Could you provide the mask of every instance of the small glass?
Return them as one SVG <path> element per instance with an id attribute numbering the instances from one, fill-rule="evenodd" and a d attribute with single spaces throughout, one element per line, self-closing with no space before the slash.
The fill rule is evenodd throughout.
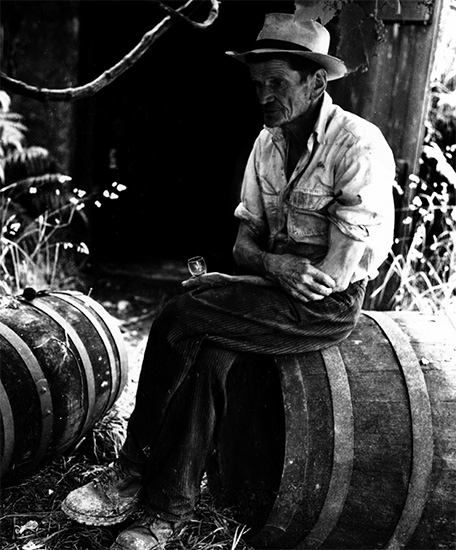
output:
<path id="1" fill-rule="evenodd" d="M 206 273 L 207 269 L 206 264 L 204 257 L 200 256 L 196 256 L 191 258 L 187 260 L 188 269 L 192 276 L 195 277 Z"/>

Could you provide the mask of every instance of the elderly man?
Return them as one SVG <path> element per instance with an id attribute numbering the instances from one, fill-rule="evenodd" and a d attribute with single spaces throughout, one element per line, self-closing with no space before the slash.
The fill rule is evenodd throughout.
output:
<path id="1" fill-rule="evenodd" d="M 253 50 L 245 53 L 226 52 L 248 66 L 264 115 L 265 126 L 256 140 L 245 171 L 240 203 L 234 214 L 241 220 L 233 254 L 245 277 L 209 273 L 182 283 L 190 290 L 170 300 L 153 322 L 139 381 L 135 408 L 129 421 L 127 438 L 118 461 L 98 479 L 69 494 L 61 507 L 74 520 L 91 525 L 110 525 L 123 521 L 140 506 L 143 510 L 142 517 L 119 535 L 113 550 L 150 550 L 161 547 L 193 513 L 207 459 L 215 440 L 217 423 L 225 408 L 225 383 L 230 361 L 224 360 L 235 351 L 269 354 L 299 353 L 321 349 L 340 342 L 350 334 L 360 314 L 367 280 L 375 276 L 391 245 L 393 218 L 392 187 L 395 171 L 392 153 L 380 131 L 372 124 L 335 106 L 326 91 L 327 81 L 342 77 L 347 72 L 341 60 L 328 55 L 329 35 L 326 29 L 315 21 L 307 21 L 297 14 L 268 14 Z"/>

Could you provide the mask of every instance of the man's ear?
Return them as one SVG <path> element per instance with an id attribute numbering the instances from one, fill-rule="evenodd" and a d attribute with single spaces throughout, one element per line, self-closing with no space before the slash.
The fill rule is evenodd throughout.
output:
<path id="1" fill-rule="evenodd" d="M 316 100 L 320 98 L 325 91 L 327 86 L 327 73 L 325 69 L 321 68 L 316 71 L 313 76 L 312 99 Z"/>

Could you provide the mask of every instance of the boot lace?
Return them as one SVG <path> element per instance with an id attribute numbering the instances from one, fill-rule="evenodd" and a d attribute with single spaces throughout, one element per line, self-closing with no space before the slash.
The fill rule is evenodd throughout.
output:
<path id="1" fill-rule="evenodd" d="M 112 501 L 113 492 L 113 488 L 119 483 L 132 476 L 128 470 L 119 462 L 114 462 L 107 467 L 93 482 L 97 489 L 101 490 L 108 499 Z"/>

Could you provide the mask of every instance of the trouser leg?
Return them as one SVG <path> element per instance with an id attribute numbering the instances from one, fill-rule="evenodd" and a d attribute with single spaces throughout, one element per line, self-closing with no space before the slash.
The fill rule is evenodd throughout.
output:
<path id="1" fill-rule="evenodd" d="M 218 413 L 223 408 L 225 372 L 217 371 L 217 362 L 196 359 L 203 340 L 226 350 L 274 354 L 311 351 L 329 346 L 345 338 L 353 328 L 361 308 L 364 286 L 354 285 L 345 293 L 334 294 L 328 299 L 306 304 L 297 303 L 278 290 L 244 285 L 230 285 L 217 289 L 190 292 L 172 299 L 154 322 L 147 346 L 137 392 L 135 408 L 129 422 L 127 439 L 122 454 L 124 460 L 146 464 L 144 471 L 144 479 L 149 505 L 169 516 L 188 515 L 194 504 L 206 458 L 210 448 Z"/>
<path id="2" fill-rule="evenodd" d="M 211 451 L 218 422 L 223 416 L 226 406 L 226 377 L 235 357 L 234 353 L 227 350 L 217 350 L 203 346 L 193 366 L 176 391 L 168 406 L 156 443 L 152 449 L 144 469 L 144 483 L 147 493 L 147 506 L 166 520 L 173 520 L 191 516 L 199 497 L 200 487 L 208 456 Z"/>

